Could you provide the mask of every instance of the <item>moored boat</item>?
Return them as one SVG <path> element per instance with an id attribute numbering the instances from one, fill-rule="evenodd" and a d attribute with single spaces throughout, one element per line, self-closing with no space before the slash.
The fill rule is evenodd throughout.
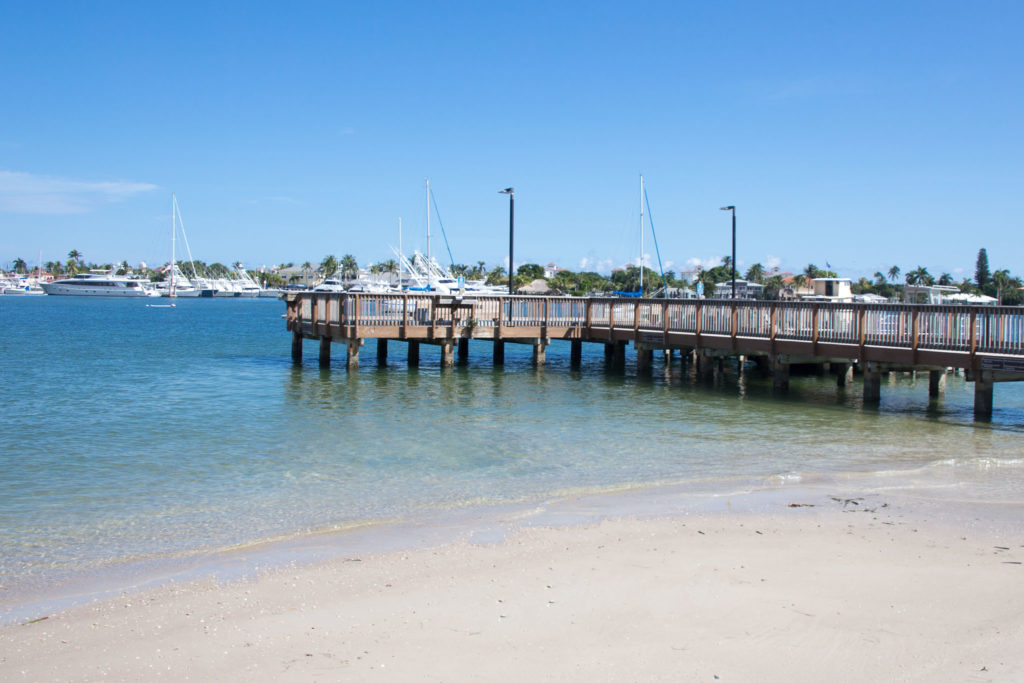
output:
<path id="1" fill-rule="evenodd" d="M 82 296 L 127 297 L 138 297 L 159 296 L 159 293 L 151 289 L 142 281 L 108 273 L 94 272 L 77 274 L 71 278 L 40 284 L 47 295 Z"/>

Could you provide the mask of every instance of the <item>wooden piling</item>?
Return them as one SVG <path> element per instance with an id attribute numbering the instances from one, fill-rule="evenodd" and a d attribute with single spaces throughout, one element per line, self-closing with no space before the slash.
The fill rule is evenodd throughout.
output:
<path id="1" fill-rule="evenodd" d="M 319 351 L 319 365 L 322 367 L 326 367 L 330 365 L 331 349 L 331 339 L 325 336 L 320 338 Z"/>
<path id="2" fill-rule="evenodd" d="M 347 353 L 347 360 L 346 365 L 349 370 L 358 370 L 359 366 L 359 351 L 361 343 L 361 339 L 346 339 Z"/>

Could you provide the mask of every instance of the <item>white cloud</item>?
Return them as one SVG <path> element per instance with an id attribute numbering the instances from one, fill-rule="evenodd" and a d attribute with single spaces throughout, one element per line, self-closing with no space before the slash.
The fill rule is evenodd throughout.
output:
<path id="1" fill-rule="evenodd" d="M 689 269 L 694 270 L 698 268 L 706 270 L 723 264 L 722 257 L 709 257 L 705 258 L 691 257 L 685 262 Z"/>
<path id="2" fill-rule="evenodd" d="M 782 263 L 781 258 L 769 254 L 765 260 L 763 264 L 765 268 L 769 272 L 776 268 L 780 267 L 781 263 Z"/>
<path id="3" fill-rule="evenodd" d="M 158 187 L 152 184 L 126 181 L 85 181 L 19 172 L 0 171 L 0 212 L 38 214 L 72 214 L 87 213 L 104 204 L 124 201 L 138 194 L 154 190 Z"/>

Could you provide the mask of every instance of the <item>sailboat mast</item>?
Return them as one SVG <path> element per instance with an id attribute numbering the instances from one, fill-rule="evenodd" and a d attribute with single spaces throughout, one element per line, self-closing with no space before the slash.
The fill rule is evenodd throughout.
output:
<path id="1" fill-rule="evenodd" d="M 176 224 L 176 199 L 174 193 L 172 193 L 172 198 L 171 243 L 172 248 L 171 253 L 171 273 L 170 296 L 172 298 L 176 297 L 175 262 L 175 246 Z"/>
<path id="2" fill-rule="evenodd" d="M 431 245 L 430 220 L 430 197 L 429 178 L 425 178 L 425 183 L 426 187 L 425 194 L 426 221 L 427 235 L 427 258 L 428 264 L 432 262 Z"/>
<path id="3" fill-rule="evenodd" d="M 400 254 L 405 254 L 402 251 L 402 221 L 401 217 L 398 218 L 399 240 L 399 250 Z M 399 279 L 398 286 L 400 290 L 402 288 L 403 276 L 403 261 L 400 257 L 399 262 Z"/>
<path id="4" fill-rule="evenodd" d="M 640 296 L 643 297 L 644 254 L 644 183 L 642 173 L 640 176 Z"/>

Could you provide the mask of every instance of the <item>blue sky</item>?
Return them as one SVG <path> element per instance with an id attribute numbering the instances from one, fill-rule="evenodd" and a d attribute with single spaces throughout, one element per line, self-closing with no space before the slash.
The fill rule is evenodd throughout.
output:
<path id="1" fill-rule="evenodd" d="M 987 247 L 992 267 L 1024 272 L 1024 241 L 1019 238 L 1024 205 L 1024 40 L 1024 6 L 1012 2 L 358 3 L 128 3 L 7 3 L 0 54 L 0 262 L 63 259 L 73 247 L 91 261 L 165 262 L 169 258 L 170 194 L 176 192 L 195 257 L 258 266 L 353 253 L 361 265 L 389 258 L 402 217 L 405 246 L 425 248 L 424 178 L 429 176 L 456 262 L 506 263 L 509 201 L 496 190 L 516 187 L 516 260 L 603 270 L 640 259 L 638 175 L 645 176 L 662 258 L 677 272 L 697 262 L 712 264 L 731 249 L 727 204 L 737 205 L 739 266 L 757 262 L 797 271 L 812 262 L 855 278 L 896 265 L 970 277 L 978 248 Z M 655 258 L 649 232 L 643 250 Z"/>

